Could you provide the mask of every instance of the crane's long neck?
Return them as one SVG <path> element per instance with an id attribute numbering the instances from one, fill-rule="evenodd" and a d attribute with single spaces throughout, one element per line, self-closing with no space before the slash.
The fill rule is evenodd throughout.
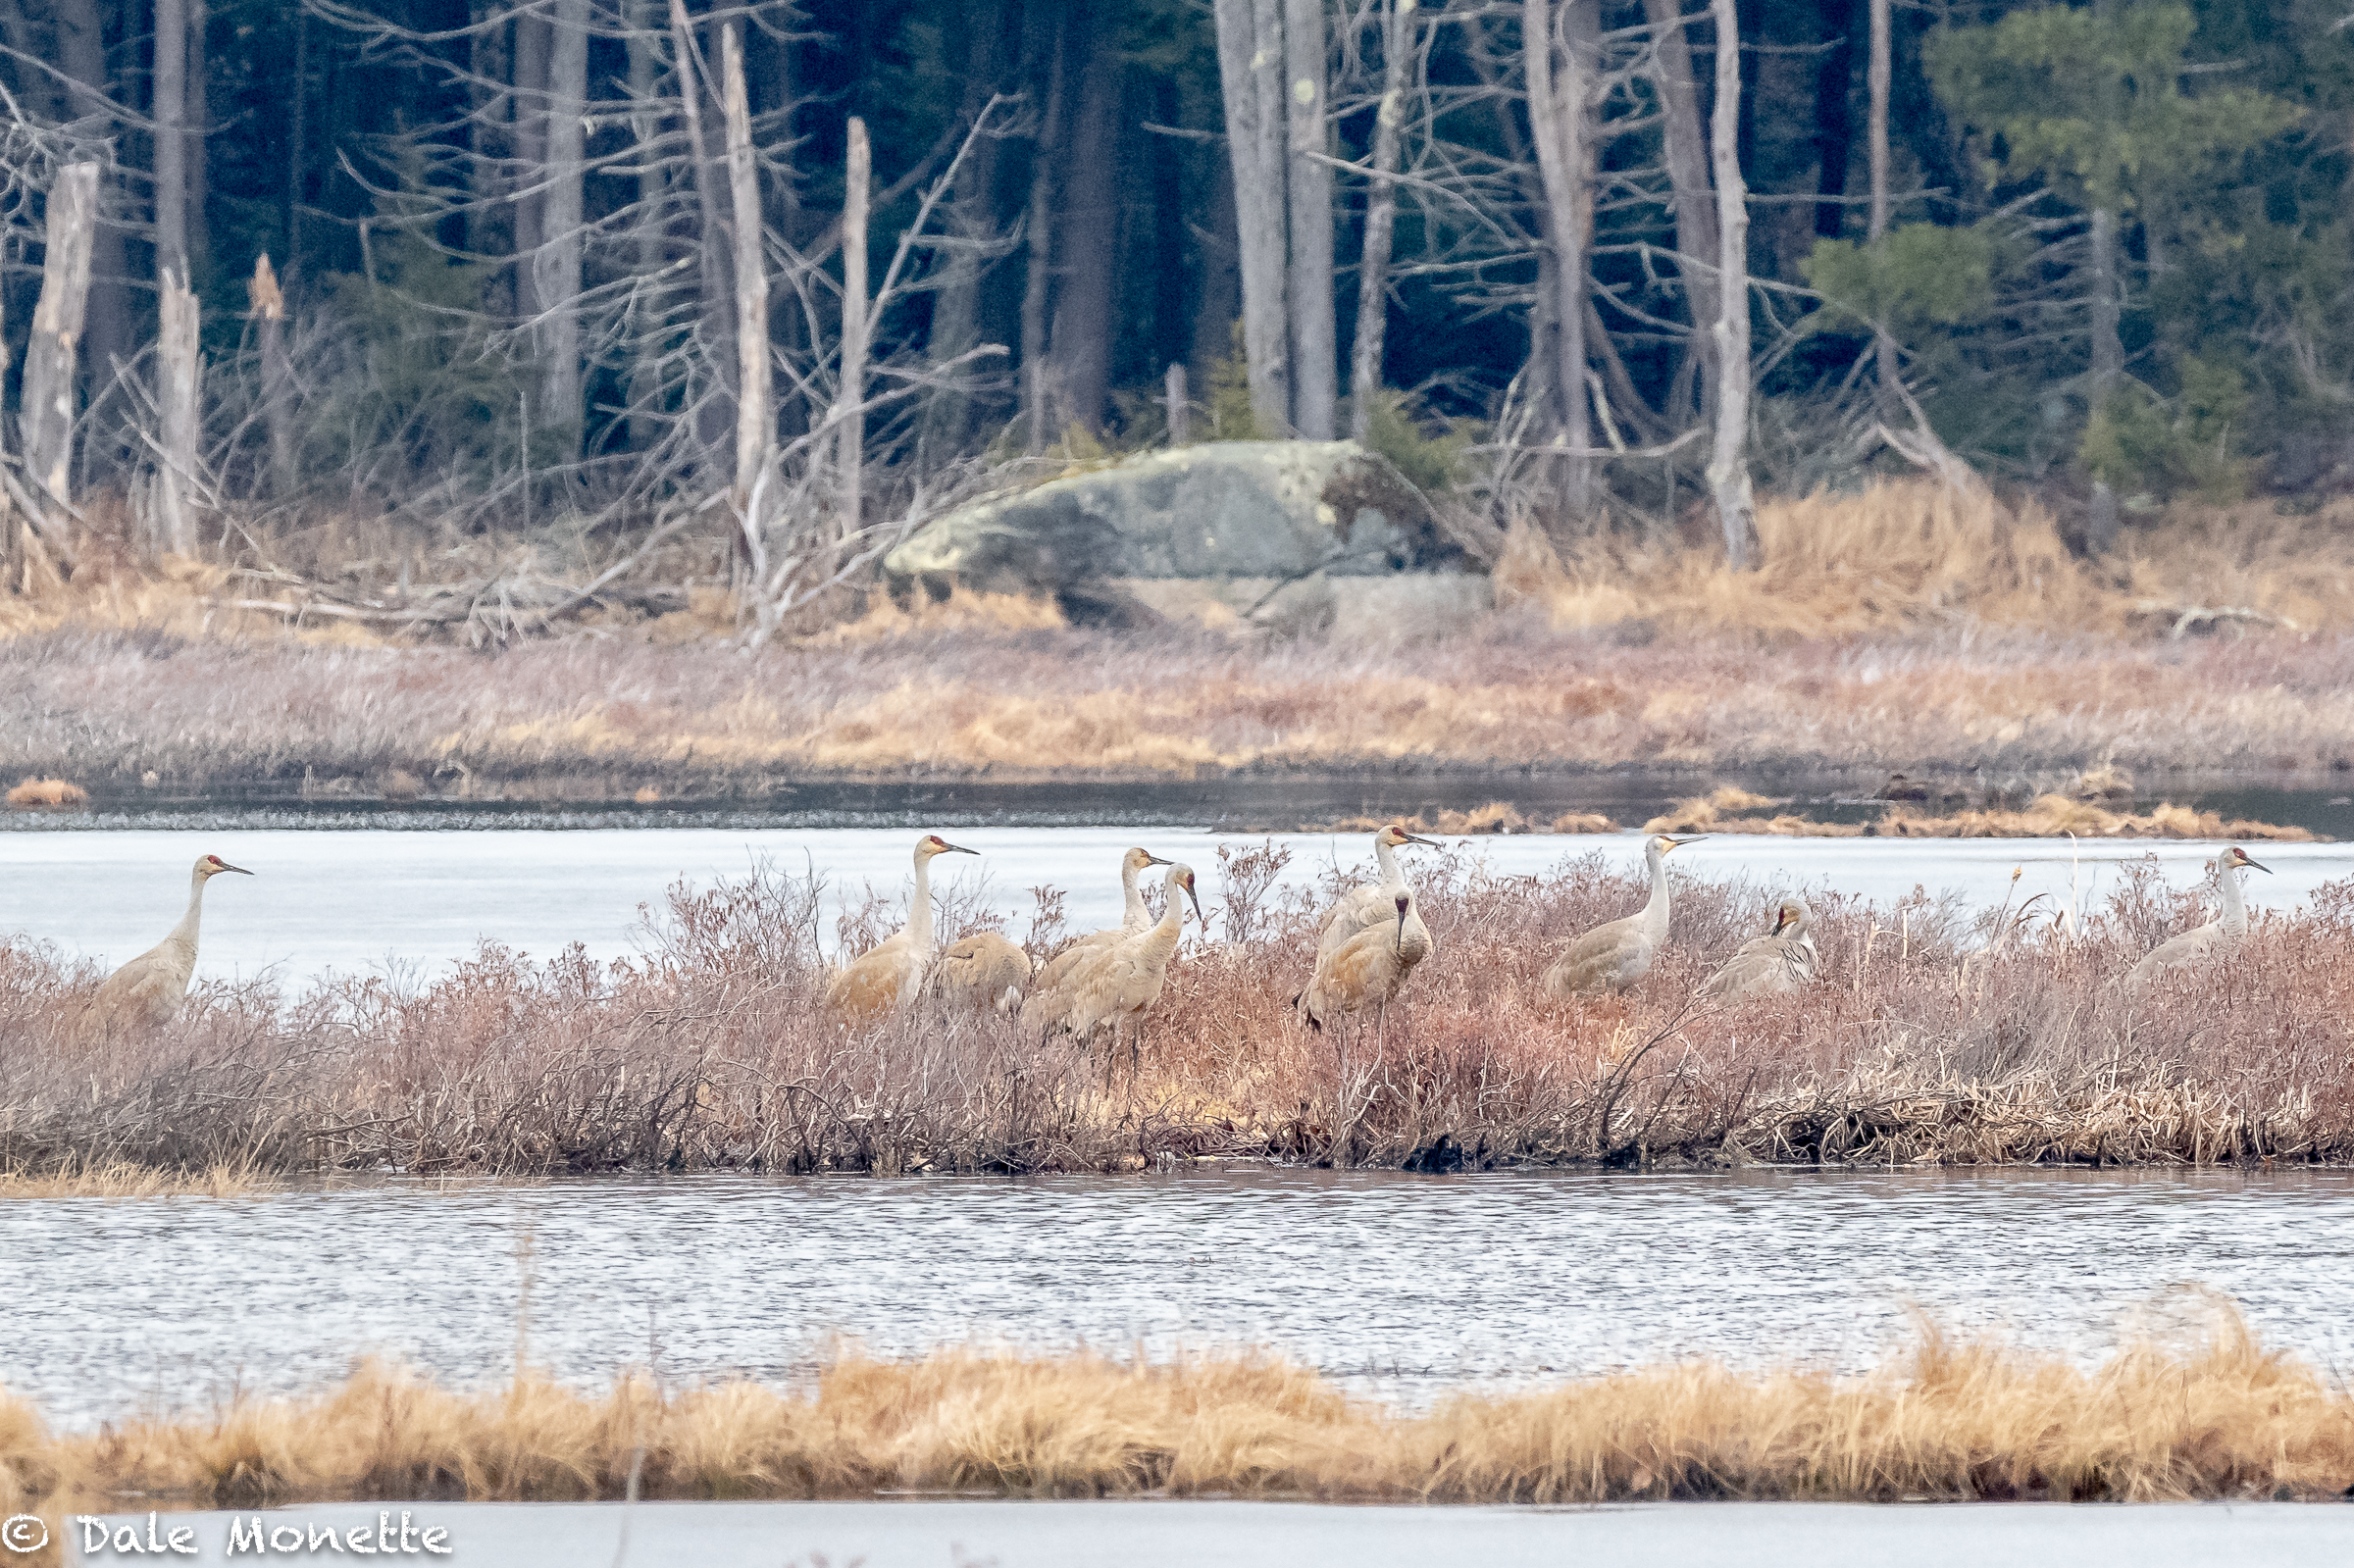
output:
<path id="1" fill-rule="evenodd" d="M 2220 924 L 2227 935 L 2236 937 L 2245 936 L 2248 925 L 2237 869 L 2227 865 L 2219 865 L 2219 881 L 2223 909 Z"/>
<path id="2" fill-rule="evenodd" d="M 1397 862 L 1394 849 L 1385 841 L 1376 837 L 1375 844 L 1380 887 L 1386 891 L 1394 893 L 1405 888 L 1405 881 Z"/>
<path id="3" fill-rule="evenodd" d="M 928 869 L 930 857 L 919 853 L 914 860 L 914 892 L 908 928 L 911 944 L 919 953 L 929 956 L 934 946 L 935 935 L 934 914 L 929 885 Z"/>
<path id="4" fill-rule="evenodd" d="M 1395 950 L 1401 968 L 1410 968 L 1426 958 L 1432 949 L 1431 935 L 1419 915 L 1418 904 L 1409 904 L 1408 910 L 1401 919 Z"/>
<path id="5" fill-rule="evenodd" d="M 1143 933 L 1151 923 L 1151 917 L 1141 892 L 1138 882 L 1140 868 L 1123 859 L 1122 876 L 1124 897 L 1122 927 L 1124 932 L 1133 935 Z"/>
<path id="6" fill-rule="evenodd" d="M 199 934 L 202 896 L 208 878 L 201 871 L 191 874 L 191 896 L 183 916 L 167 938 L 168 942 L 183 947 L 192 955 L 196 949 Z"/>
<path id="7" fill-rule="evenodd" d="M 1163 962 L 1173 953 L 1181 937 L 1184 906 L 1179 896 L 1181 889 L 1172 880 L 1165 889 L 1165 907 L 1160 919 L 1140 938 L 1145 953 L 1152 962 Z"/>
<path id="8" fill-rule="evenodd" d="M 1662 852 L 1654 845 L 1646 852 L 1651 885 L 1650 896 L 1641 914 L 1645 934 L 1656 943 L 1664 939 L 1670 922 L 1670 895 Z"/>

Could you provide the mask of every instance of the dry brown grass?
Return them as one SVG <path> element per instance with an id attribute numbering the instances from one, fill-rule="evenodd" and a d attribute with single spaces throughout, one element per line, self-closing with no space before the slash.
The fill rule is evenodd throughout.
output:
<path id="1" fill-rule="evenodd" d="M 23 1401 L 0 1399 L 0 1505 L 61 1512 L 124 1494 L 215 1507 L 330 1500 L 613 1498 L 631 1486 L 651 1498 L 851 1497 L 912 1491 L 1056 1497 L 1166 1493 L 1477 1503 L 1698 1498 L 2168 1500 L 2333 1496 L 2354 1483 L 2354 1401 L 2308 1364 L 2258 1344 L 2228 1303 L 2215 1302 L 2203 1332 L 2131 1343 L 2089 1372 L 2049 1356 L 1925 1335 L 1912 1351 L 1862 1377 L 1684 1362 L 1511 1393 L 1458 1393 L 1418 1416 L 1348 1396 L 1314 1373 L 1270 1357 L 1208 1355 L 1168 1362 L 947 1349 L 907 1363 L 839 1357 L 807 1387 L 784 1390 L 743 1382 L 672 1390 L 627 1375 L 603 1395 L 570 1391 L 532 1375 L 487 1393 L 455 1393 L 384 1365 L 363 1364 L 343 1386 L 304 1399 L 241 1401 L 207 1419 L 128 1421 L 94 1434 L 51 1435 Z"/>
<path id="2" fill-rule="evenodd" d="M 1883 836 L 1912 837 L 2103 837 L 2191 839 L 2241 839 L 2309 842 L 2316 838 L 2308 829 L 2222 817 L 2217 813 L 2163 802 L 2147 814 L 2110 812 L 2085 800 L 2055 792 L 2039 795 L 2023 811 L 1992 807 L 1932 816 L 1893 801 L 1877 821 L 1858 824 L 1822 821 L 1788 812 L 1766 817 L 1754 813 L 1784 803 L 1728 785 L 1704 796 L 1683 799 L 1644 825 L 1643 832 L 1663 834 L 1724 834 L 1825 837 Z"/>
<path id="3" fill-rule="evenodd" d="M 272 1189 L 277 1183 L 249 1165 L 216 1165 L 200 1170 L 174 1170 L 118 1161 L 97 1168 L 79 1167 L 34 1174 L 20 1172 L 0 1173 L 0 1203 L 13 1199 L 104 1198 L 142 1198 L 164 1196 L 201 1196 L 217 1198 L 247 1195 Z"/>
<path id="4" fill-rule="evenodd" d="M 2342 632 L 2354 627 L 2354 550 L 2347 545 L 2349 506 L 2292 520 L 2260 503 L 2228 509 L 2183 508 L 2154 528 L 2134 531 L 2113 560 L 2089 564 L 2071 555 L 2050 516 L 2031 500 L 2009 504 L 1982 490 L 1966 492 L 1923 479 L 1882 482 L 1862 493 L 1768 500 L 1758 515 L 1765 567 L 1751 574 L 1728 574 L 1714 546 L 1642 549 L 1604 541 L 1563 559 L 1526 526 L 1514 531 L 1497 575 L 1499 596 L 1539 605 L 1560 627 L 1595 629 L 1643 618 L 1676 630 L 1720 632 L 1731 627 L 1813 637 L 1960 624 L 2136 636 L 2218 624 Z"/>
<path id="5" fill-rule="evenodd" d="M 1822 978 L 1803 994 L 1705 1007 L 1688 1004 L 1701 979 L 1763 926 L 1766 890 L 1746 885 L 1680 884 L 1669 950 L 1629 994 L 1556 1003 L 1538 980 L 1569 937 L 1643 902 L 1639 883 L 1592 853 L 1544 878 L 1490 878 L 1464 853 L 1425 854 L 1416 886 L 1437 945 L 1379 1029 L 1309 1032 L 1290 1006 L 1309 971 L 1325 888 L 1271 889 L 1278 848 L 1223 854 L 1217 938 L 1181 948 L 1135 1071 L 1002 1018 L 915 1013 L 845 1033 L 821 1017 L 816 890 L 778 875 L 675 898 L 639 959 L 602 965 L 575 952 L 538 965 L 493 947 L 431 983 L 343 980 L 289 997 L 264 984 L 201 986 L 174 1024 L 146 1038 L 78 1038 L 74 1024 L 100 976 L 25 945 L 0 945 L 0 1170 L 370 1170 L 514 1175 L 613 1170 L 1108 1171 L 1206 1153 L 1394 1167 L 1450 1137 L 1473 1165 L 1775 1161 L 2191 1163 L 2354 1159 L 2354 883 L 2327 885 L 2304 913 L 2263 916 L 2236 956 L 2129 1005 L 2117 982 L 2149 946 L 2208 917 L 2200 895 L 2170 893 L 2149 861 L 2122 867 L 2109 906 L 2055 927 L 2048 909 L 1974 920 L 1921 894 L 1889 909 L 1815 896 Z M 896 916 L 880 902 L 845 915 L 844 945 L 856 949 Z M 1026 936 L 1042 959 L 1064 938 L 1048 906 Z M 975 928 L 970 907 L 943 910 L 947 940 Z"/>
<path id="6" fill-rule="evenodd" d="M 1223 773 L 1389 767 L 1980 770 L 1988 777 L 2076 771 L 2107 762 L 2149 776 L 2183 768 L 2303 771 L 2320 783 L 2354 767 L 2354 594 L 2340 519 L 2186 519 L 2135 536 L 2137 554 L 2099 568 L 2069 559 L 2031 508 L 2016 515 L 1922 484 L 1889 484 L 1863 495 L 1769 505 L 1767 570 L 1733 578 L 1703 549 L 1551 562 L 1523 531 L 1496 577 L 1504 608 L 1466 629 L 1375 638 L 1241 636 L 1189 628 L 1124 632 L 1063 627 L 1049 606 L 962 593 L 903 610 L 883 596 L 836 632 L 743 655 L 717 589 L 651 621 L 618 612 L 573 635 L 474 648 L 394 645 L 352 624 L 289 630 L 285 616 L 224 613 L 213 569 L 179 565 L 173 581 L 111 573 L 49 597 L 0 600 L 1 765 L 122 791 L 152 771 L 166 789 L 305 778 L 336 790 L 387 790 L 396 775 L 447 796 L 758 795 L 783 777 L 1192 777 Z M 2185 610 L 2247 610 L 2257 618 L 2182 619 Z"/>
<path id="7" fill-rule="evenodd" d="M 77 809 L 86 804 L 88 797 L 86 791 L 77 784 L 62 780 L 26 778 L 7 791 L 5 802 L 10 809 L 23 810 L 47 809 Z"/>

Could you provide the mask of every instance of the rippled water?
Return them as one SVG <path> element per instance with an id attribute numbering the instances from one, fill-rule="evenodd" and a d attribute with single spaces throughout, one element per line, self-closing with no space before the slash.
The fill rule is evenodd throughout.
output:
<path id="1" fill-rule="evenodd" d="M 218 880 L 207 894 L 199 975 L 229 979 L 276 968 L 284 978 L 449 963 L 487 938 L 544 957 L 577 940 L 600 958 L 630 951 L 641 904 L 658 903 L 670 884 L 742 876 L 759 861 L 827 878 L 832 903 L 871 885 L 900 897 L 915 835 L 903 830 L 621 830 L 583 832 L 493 830 L 442 834 L 371 831 L 72 832 L 0 834 L 0 928 L 118 962 L 154 944 L 178 919 L 186 897 L 186 869 L 199 853 L 215 852 L 257 875 Z M 2154 853 L 2178 886 L 2199 882 L 2214 846 L 2184 842 L 1827 839 L 1717 836 L 1680 850 L 1671 864 L 1702 880 L 1747 877 L 1768 885 L 1832 887 L 1888 902 L 1921 886 L 1991 905 L 2004 896 L 2012 867 L 2025 868 L 2017 894 L 2106 896 L 2118 862 Z M 1016 936 L 1026 928 L 1037 884 L 1063 887 L 1073 930 L 1117 924 L 1117 857 L 1132 842 L 1191 863 L 1203 874 L 1203 903 L 1216 920 L 1216 847 L 1258 844 L 1260 837 L 1133 827 L 955 829 L 951 837 L 982 853 L 935 862 L 937 888 L 981 885 L 985 901 L 1008 914 Z M 1463 839 L 1450 852 L 1478 859 L 1500 874 L 1531 874 L 1593 851 L 1639 870 L 1638 835 L 1596 837 L 1517 836 Z M 2292 907 L 2326 880 L 2354 876 L 2354 844 L 2279 844 L 2254 850 L 2277 874 L 2246 876 L 2248 898 L 2259 906 Z M 1335 865 L 1371 869 L 1366 837 L 1289 835 L 1294 882 Z M 1436 852 L 1409 850 L 1409 868 Z"/>
<path id="2" fill-rule="evenodd" d="M 1450 1383 L 1533 1378 L 1694 1354 L 1864 1366 L 1903 1340 L 1910 1302 L 1951 1326 L 1999 1329 L 2021 1341 L 2092 1358 L 2172 1284 L 2199 1281 L 2235 1295 L 2265 1338 L 2328 1365 L 2354 1368 L 2354 1172 L 2175 1175 L 2072 1172 L 1674 1175 L 1502 1174 L 1440 1179 L 1253 1168 L 1139 1178 L 623 1181 L 437 1190 L 395 1183 L 239 1199 L 14 1201 L 0 1206 L 10 1282 L 0 1382 L 74 1426 L 147 1404 L 196 1408 L 232 1388 L 291 1391 L 333 1378 L 366 1350 L 401 1356 L 458 1384 L 504 1377 L 514 1362 L 525 1243 L 531 1248 L 530 1353 L 567 1381 L 592 1386 L 623 1365 L 650 1362 L 668 1378 L 802 1373 L 836 1333 L 896 1354 L 978 1338 L 1037 1346 L 1271 1345 L 1361 1388 L 1415 1402 Z"/>

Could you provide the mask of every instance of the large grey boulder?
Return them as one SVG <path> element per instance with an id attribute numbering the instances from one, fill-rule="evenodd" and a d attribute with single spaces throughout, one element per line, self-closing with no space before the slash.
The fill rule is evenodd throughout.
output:
<path id="1" fill-rule="evenodd" d="M 1384 459 L 1351 442 L 1261 441 L 1208 443 L 1129 458 L 1101 469 L 966 505 L 926 525 L 885 558 L 886 574 L 945 592 L 951 582 L 987 591 L 1052 595 L 1070 604 L 1134 580 L 1283 580 L 1309 576 L 1369 577 L 1401 572 L 1460 572 L 1476 569 L 1471 557 L 1444 531 L 1421 493 Z"/>

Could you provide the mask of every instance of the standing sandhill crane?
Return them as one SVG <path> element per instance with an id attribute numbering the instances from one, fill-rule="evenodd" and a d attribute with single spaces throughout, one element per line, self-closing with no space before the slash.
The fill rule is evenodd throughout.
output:
<path id="1" fill-rule="evenodd" d="M 1100 930 L 1075 939 L 1038 971 L 1034 989 L 1043 994 L 1056 988 L 1084 960 L 1149 929 L 1154 921 L 1139 889 L 1138 877 L 1146 868 L 1172 864 L 1137 846 L 1127 851 L 1121 861 L 1121 876 L 1124 896 L 1122 925 L 1117 928 Z"/>
<path id="2" fill-rule="evenodd" d="M 1703 985 L 1701 995 L 1718 999 L 1793 993 L 1814 980 L 1819 953 L 1808 930 L 1810 912 L 1795 894 L 1781 899 L 1771 933 L 1743 943 L 1728 962 Z"/>
<path id="3" fill-rule="evenodd" d="M 1204 925 L 1191 867 L 1172 864 L 1166 880 L 1164 911 L 1159 921 L 1144 932 L 1124 939 L 1081 962 L 1052 994 L 1033 997 L 1034 1011 L 1025 1007 L 1025 1019 L 1066 1029 L 1083 1039 L 1100 1026 L 1111 1026 L 1113 1054 L 1123 1032 L 1128 1035 L 1132 1064 L 1139 1057 L 1144 1014 L 1157 1001 L 1165 982 L 1167 966 L 1180 940 L 1185 906 L 1177 901 L 1181 892 L 1192 902 L 1197 924 Z"/>
<path id="4" fill-rule="evenodd" d="M 78 1026 L 86 1034 L 159 1027 L 169 1022 L 182 1006 L 196 961 L 203 890 L 211 878 L 224 873 L 252 874 L 209 854 L 199 857 L 193 866 L 190 900 L 180 921 L 160 944 L 123 965 L 103 983 Z"/>
<path id="5" fill-rule="evenodd" d="M 1651 889 L 1648 902 L 1638 913 L 1598 926 L 1573 939 L 1545 973 L 1542 983 L 1546 994 L 1561 999 L 1575 994 L 1625 990 L 1649 972 L 1668 934 L 1670 918 L 1670 893 L 1663 863 L 1667 853 L 1697 838 L 1660 835 L 1650 837 L 1645 852 Z"/>
<path id="6" fill-rule="evenodd" d="M 1409 894 L 1402 892 L 1394 896 L 1392 918 L 1378 926 L 1365 927 L 1341 945 L 1320 955 L 1308 986 L 1296 1000 L 1310 1028 L 1321 1031 L 1326 1023 L 1373 1008 L 1386 1019 L 1386 1010 L 1414 967 L 1427 957 L 1435 944 Z"/>
<path id="7" fill-rule="evenodd" d="M 934 970 L 932 983 L 945 1001 L 976 1012 L 994 1008 L 1000 1012 L 1011 1012 L 1031 979 L 1033 964 L 1028 951 L 997 933 L 984 931 L 960 939 L 942 952 Z"/>
<path id="8" fill-rule="evenodd" d="M 831 975 L 822 1002 L 826 1012 L 848 1024 L 866 1023 L 912 1002 L 920 993 L 935 957 L 934 916 L 927 870 L 931 859 L 947 853 L 978 854 L 930 835 L 917 843 L 913 856 L 915 885 L 907 924 L 884 941 Z"/>
<path id="9" fill-rule="evenodd" d="M 1407 844 L 1441 847 L 1432 840 L 1406 833 L 1402 826 L 1394 825 L 1381 829 L 1372 838 L 1380 877 L 1376 884 L 1362 885 L 1344 893 L 1326 916 L 1319 935 L 1319 958 L 1343 945 L 1363 929 L 1389 926 L 1395 922 L 1395 899 L 1401 894 L 1411 894 L 1395 858 L 1395 849 Z"/>
<path id="10" fill-rule="evenodd" d="M 2270 868 L 2254 861 L 2238 846 L 2229 846 L 2212 864 L 2221 894 L 2222 910 L 2218 918 L 2166 941 L 2144 956 L 2128 973 L 2124 983 L 2129 996 L 2140 997 L 2167 972 L 2200 966 L 2226 956 L 2241 942 L 2249 928 L 2237 873 L 2245 866 L 2270 873 Z"/>

